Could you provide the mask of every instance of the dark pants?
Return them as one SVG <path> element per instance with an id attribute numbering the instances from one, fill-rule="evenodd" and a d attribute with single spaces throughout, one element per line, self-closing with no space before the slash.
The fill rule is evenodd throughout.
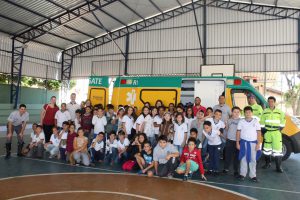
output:
<path id="1" fill-rule="evenodd" d="M 179 163 L 178 158 L 171 157 L 173 158 L 170 158 L 166 164 L 159 164 L 158 167 L 158 173 L 157 175 L 161 177 L 165 177 L 166 176 L 170 173 L 174 173 L 174 172 L 177 167 Z"/>
<path id="2" fill-rule="evenodd" d="M 238 172 L 239 166 L 239 161 L 238 159 L 239 151 L 236 147 L 236 141 L 231 140 L 227 140 L 226 142 L 225 151 L 225 158 L 224 169 L 229 170 L 231 164 L 233 159 L 233 168 L 235 173 Z"/>
<path id="3" fill-rule="evenodd" d="M 52 133 L 52 127 L 53 129 L 54 125 L 43 125 L 43 129 L 45 136 L 45 141 L 47 144 L 50 140 Z"/>
<path id="4" fill-rule="evenodd" d="M 117 163 L 118 161 L 118 149 L 116 148 L 112 148 L 112 153 L 107 153 L 105 157 L 105 162 L 108 163 L 113 163 L 111 162 Z"/>
<path id="5" fill-rule="evenodd" d="M 40 142 L 37 146 L 33 146 L 29 151 L 27 155 L 27 157 L 38 158 L 42 158 L 43 156 L 44 149 L 44 145 L 41 143 Z"/>
<path id="6" fill-rule="evenodd" d="M 59 148 L 60 154 L 60 159 L 64 161 L 66 161 L 66 148 Z"/>
<path id="7" fill-rule="evenodd" d="M 219 171 L 219 161 L 220 157 L 221 145 L 208 145 L 207 147 L 209 155 L 209 170 L 215 171 Z"/>
<path id="8" fill-rule="evenodd" d="M 90 149 L 91 158 L 92 162 L 96 162 L 100 160 L 103 161 L 105 154 L 103 152 L 99 151 L 97 151 L 93 148 Z"/>

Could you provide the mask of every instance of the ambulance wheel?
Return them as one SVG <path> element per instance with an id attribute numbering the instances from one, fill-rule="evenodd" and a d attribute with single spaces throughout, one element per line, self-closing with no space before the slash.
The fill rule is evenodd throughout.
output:
<path id="1" fill-rule="evenodd" d="M 283 137 L 282 139 L 283 139 L 282 143 L 283 153 L 283 157 L 282 159 L 283 161 L 288 159 L 290 156 L 292 152 L 292 147 L 291 143 L 287 138 Z"/>

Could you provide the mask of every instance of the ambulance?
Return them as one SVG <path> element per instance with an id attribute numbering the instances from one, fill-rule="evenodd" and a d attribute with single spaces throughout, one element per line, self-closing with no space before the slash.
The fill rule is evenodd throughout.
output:
<path id="1" fill-rule="evenodd" d="M 147 101 L 153 106 L 159 98 L 166 107 L 171 103 L 176 105 L 181 102 L 182 104 L 193 103 L 195 97 L 201 97 L 201 106 L 212 107 L 218 103 L 218 98 L 221 94 L 225 94 L 226 103 L 229 107 L 238 106 L 242 109 L 248 105 L 247 95 L 254 94 L 258 104 L 266 109 L 267 101 L 250 83 L 238 77 L 232 75 L 232 73 L 227 74 L 232 69 L 226 69 L 226 65 L 217 65 L 218 71 L 222 68 L 222 73 L 216 73 L 216 69 L 211 69 L 216 66 L 208 66 L 206 71 L 202 65 L 201 74 L 197 74 L 192 76 L 139 76 L 125 76 L 114 78 L 112 89 L 109 89 L 109 77 L 90 77 L 89 94 L 89 98 L 93 105 L 98 104 L 106 105 L 109 103 L 113 104 L 116 108 L 120 105 L 131 105 L 136 107 L 139 112 Z M 283 137 L 283 160 L 287 160 L 292 153 L 300 153 L 300 120 L 292 116 L 286 115 L 286 123 L 285 127 L 282 131 Z M 111 95 L 111 102 L 109 102 L 109 95 Z M 110 90 L 113 94 L 108 94 Z"/>

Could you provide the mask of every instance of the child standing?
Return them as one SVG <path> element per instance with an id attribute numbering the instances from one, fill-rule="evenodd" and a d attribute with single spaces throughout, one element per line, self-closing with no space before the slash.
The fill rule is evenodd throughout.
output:
<path id="1" fill-rule="evenodd" d="M 134 111 L 133 107 L 127 107 L 125 110 L 124 117 L 122 119 L 122 123 L 123 131 L 125 132 L 125 136 L 130 140 L 133 138 L 132 131 L 134 123 Z"/>
<path id="2" fill-rule="evenodd" d="M 69 132 L 67 136 L 66 152 L 67 157 L 66 157 L 68 162 L 69 160 L 72 164 L 73 159 L 72 161 L 72 155 L 71 155 L 74 149 L 73 146 L 74 148 L 74 139 L 77 135 L 76 131 L 75 130 L 75 125 L 73 124 L 71 124 L 69 130 Z"/>
<path id="3" fill-rule="evenodd" d="M 204 127 L 203 134 L 204 134 L 208 141 L 208 145 L 207 147 L 209 155 L 209 173 L 217 175 L 219 172 L 219 160 L 221 148 L 221 143 L 222 143 L 220 138 L 221 132 L 218 130 L 212 128 L 212 123 L 209 121 L 205 121 L 204 123 Z"/>
<path id="4" fill-rule="evenodd" d="M 167 137 L 168 141 L 168 142 L 173 143 L 174 134 L 173 136 L 174 130 L 174 125 L 172 121 L 172 117 L 170 112 L 166 112 L 164 115 L 163 121 L 162 122 L 159 128 L 160 135 L 165 135 Z"/>
<path id="5" fill-rule="evenodd" d="M 176 116 L 176 118 L 174 124 L 174 140 L 173 142 L 174 146 L 178 149 L 180 156 L 182 153 L 183 147 L 185 146 L 187 138 L 187 125 L 184 120 L 184 117 L 182 113 L 178 113 Z"/>
<path id="6" fill-rule="evenodd" d="M 204 170 L 201 155 L 201 150 L 197 149 L 196 146 L 196 139 L 194 138 L 189 138 L 188 141 L 188 146 L 184 148 L 183 152 L 180 158 L 180 164 L 176 171 L 179 174 L 184 174 L 183 180 L 186 181 L 188 180 L 188 176 L 192 174 L 191 173 L 195 172 L 199 169 L 201 176 L 202 179 L 206 180 L 206 178 L 204 175 Z"/>
<path id="7" fill-rule="evenodd" d="M 240 120 L 240 108 L 238 107 L 233 107 L 232 110 L 232 116 L 227 122 L 226 133 L 227 131 L 225 150 L 225 160 L 223 173 L 227 173 L 229 172 L 229 168 L 231 164 L 231 163 L 233 159 L 233 163 L 234 175 L 236 178 L 239 174 L 238 173 L 239 160 L 238 159 L 239 152 L 237 148 L 236 147 L 236 137 L 237 127 Z"/>
<path id="8" fill-rule="evenodd" d="M 154 107 L 153 109 L 152 107 L 151 114 L 149 114 L 145 117 L 142 127 L 143 132 L 147 135 L 147 138 L 149 142 L 150 142 L 152 146 L 156 145 L 155 136 L 154 123 L 154 119 L 157 114 L 157 108 Z"/>
<path id="9" fill-rule="evenodd" d="M 75 126 L 75 130 L 77 133 L 78 128 L 82 127 L 81 126 L 81 110 L 79 109 L 78 108 L 75 112 L 75 118 L 74 122 Z"/>
<path id="10" fill-rule="evenodd" d="M 66 153 L 67 140 L 69 129 L 69 124 L 66 120 L 64 123 L 63 121 L 63 131 L 62 129 L 59 135 L 60 143 L 59 147 L 60 155 L 60 159 L 64 161 L 66 161 L 66 155 L 67 151 Z"/>
<path id="11" fill-rule="evenodd" d="M 240 150 L 239 156 L 240 162 L 240 174 L 239 179 L 242 180 L 246 177 L 248 169 L 248 163 L 249 165 L 249 176 L 253 182 L 258 182 L 258 180 L 256 176 L 256 161 L 260 152 L 261 144 L 260 137 L 261 139 L 261 128 L 259 123 L 257 119 L 253 117 L 253 111 L 251 107 L 247 105 L 244 109 L 245 119 L 241 119 L 238 124 L 237 128 L 236 139 L 236 146 L 238 150 Z"/>
<path id="12" fill-rule="evenodd" d="M 98 109 L 98 114 L 93 116 L 92 123 L 94 126 L 94 133 L 93 138 L 95 138 L 98 134 L 100 132 L 105 132 L 105 127 L 107 124 L 107 120 L 105 116 L 104 115 L 104 110 L 101 108 Z"/>

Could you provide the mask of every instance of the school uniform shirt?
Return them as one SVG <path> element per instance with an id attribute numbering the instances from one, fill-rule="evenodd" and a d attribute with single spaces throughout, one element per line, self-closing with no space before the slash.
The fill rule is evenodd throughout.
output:
<path id="1" fill-rule="evenodd" d="M 106 141 L 106 152 L 110 154 L 112 153 L 112 148 L 117 148 L 118 146 L 117 140 L 115 138 L 114 141 L 111 142 L 109 139 Z"/>
<path id="2" fill-rule="evenodd" d="M 239 123 L 238 122 L 237 130 L 241 131 L 240 132 L 240 138 L 247 141 L 256 141 L 257 139 L 257 131 L 260 131 L 261 129 L 260 125 L 257 119 L 255 118 L 253 118 L 249 121 L 248 121 L 245 119 L 241 119 Z"/>
<path id="3" fill-rule="evenodd" d="M 147 137 L 154 137 L 154 123 L 153 125 L 154 118 L 151 117 L 153 116 L 147 115 L 144 119 L 144 133 L 145 133 Z"/>
<path id="4" fill-rule="evenodd" d="M 185 117 L 185 123 L 187 124 L 187 128 L 188 138 L 190 134 L 191 124 L 194 119 L 194 116 L 193 118 L 189 118 Z"/>
<path id="5" fill-rule="evenodd" d="M 226 123 L 228 119 L 229 119 L 231 114 L 231 110 L 229 106 L 225 104 L 223 105 L 218 105 L 220 104 L 216 105 L 213 107 L 213 111 L 216 112 L 214 111 L 218 109 L 222 111 L 222 116 L 221 120 Z"/>
<path id="6" fill-rule="evenodd" d="M 94 133 L 97 134 L 101 132 L 105 132 L 105 126 L 107 125 L 107 121 L 105 116 L 100 117 L 96 115 L 94 117 L 93 115 L 92 123 L 94 126 Z"/>
<path id="7" fill-rule="evenodd" d="M 63 132 L 60 133 L 61 137 L 60 147 L 62 148 L 66 148 L 67 146 L 66 142 L 67 143 L 68 132 L 61 131 Z"/>
<path id="8" fill-rule="evenodd" d="M 60 138 L 59 140 L 58 135 L 52 134 L 50 140 L 51 143 L 56 147 L 58 147 L 60 142 Z"/>
<path id="9" fill-rule="evenodd" d="M 126 116 L 123 116 L 122 121 L 122 123 L 126 123 L 125 124 L 124 130 L 125 129 L 127 134 L 129 135 L 131 134 L 131 130 L 133 127 L 134 123 L 134 119 L 131 115 L 130 118 L 128 115 L 124 115 Z"/>
<path id="10" fill-rule="evenodd" d="M 145 163 L 149 165 L 152 164 L 153 160 L 153 153 L 152 149 L 151 151 L 148 155 L 147 152 L 144 150 L 142 150 L 141 154 L 143 158 L 145 161 Z"/>
<path id="11" fill-rule="evenodd" d="M 24 121 L 25 123 L 29 121 L 29 114 L 30 113 L 26 112 L 23 114 L 21 116 L 19 111 L 13 111 L 9 116 L 7 120 L 12 123 L 13 126 L 18 126 L 22 124 Z"/>
<path id="12" fill-rule="evenodd" d="M 190 152 L 188 148 L 189 147 L 185 147 L 183 150 L 182 154 L 180 158 L 180 162 L 186 163 L 187 160 L 192 160 L 198 164 L 199 168 L 200 174 L 204 174 L 204 170 L 201 156 L 201 150 L 196 148 L 194 148 L 194 150 Z"/>
<path id="13" fill-rule="evenodd" d="M 42 132 L 38 135 L 34 133 L 31 133 L 32 144 L 33 143 L 37 143 L 41 141 L 42 139 L 43 141 L 43 145 L 45 142 L 45 136 L 44 132 Z"/>
<path id="14" fill-rule="evenodd" d="M 125 138 L 123 142 L 122 143 L 119 139 L 117 142 L 117 147 L 118 149 L 122 149 L 122 150 L 129 146 L 130 142 L 129 142 L 128 138 Z"/>
<path id="15" fill-rule="evenodd" d="M 137 129 L 137 125 L 139 125 L 139 130 L 136 130 L 137 132 L 141 130 L 141 127 L 145 119 L 145 116 L 142 114 L 140 115 L 139 116 L 135 122 L 133 126 L 134 129 Z"/>
<path id="16" fill-rule="evenodd" d="M 186 132 L 187 134 L 187 127 L 186 123 L 183 123 L 179 125 L 180 124 L 174 123 L 174 137 L 173 144 L 176 145 L 181 145 L 181 144 L 186 141 L 184 141 L 184 136 Z"/>
<path id="17" fill-rule="evenodd" d="M 235 119 L 232 118 L 228 120 L 227 124 L 228 128 L 227 133 L 227 139 L 234 141 L 236 141 L 236 137 L 237 127 L 240 120 L 240 118 L 236 119 Z"/>
<path id="18" fill-rule="evenodd" d="M 222 143 L 221 139 L 219 135 L 219 131 L 215 130 L 213 130 L 209 133 L 206 133 L 203 129 L 203 134 L 205 135 L 208 140 L 208 145 L 220 145 Z"/>
<path id="19" fill-rule="evenodd" d="M 161 125 L 161 124 L 163 120 L 159 115 L 156 115 L 153 120 L 153 123 L 156 123 L 157 125 Z M 159 127 L 154 127 L 154 133 L 155 135 L 159 135 Z"/>
<path id="20" fill-rule="evenodd" d="M 76 117 L 76 112 L 75 114 L 76 110 L 77 110 L 81 108 L 80 105 L 75 102 L 71 102 L 67 104 L 66 107 L 70 114 L 72 122 L 73 121 L 74 121 Z"/>
<path id="21" fill-rule="evenodd" d="M 78 128 L 82 127 L 81 126 L 80 122 L 81 123 L 81 121 L 79 121 L 76 117 L 74 121 L 75 126 L 75 130 L 77 133 Z"/>
<path id="22" fill-rule="evenodd" d="M 170 154 L 177 153 L 178 153 L 178 151 L 173 144 L 167 143 L 166 147 L 165 148 L 161 148 L 159 145 L 159 144 L 154 148 L 153 155 L 153 161 L 157 161 L 160 164 L 165 164 L 169 161 L 167 159 L 166 161 L 166 156 Z"/>
<path id="23" fill-rule="evenodd" d="M 212 129 L 215 130 L 219 131 L 220 129 L 224 129 L 225 127 L 225 123 L 221 120 L 217 121 L 219 122 L 215 121 L 215 119 L 213 118 L 208 118 L 204 121 L 210 121 L 212 125 Z"/>
<path id="24" fill-rule="evenodd" d="M 101 141 L 96 141 L 96 137 L 95 139 L 93 139 L 92 143 L 95 143 L 94 147 L 95 151 L 101 151 L 99 150 L 103 151 L 104 147 L 104 141 L 103 140 Z"/>
<path id="25" fill-rule="evenodd" d="M 71 120 L 71 116 L 69 112 L 70 111 L 65 110 L 63 113 L 60 109 L 59 111 L 57 111 L 55 115 L 55 119 L 57 120 L 57 125 L 58 127 L 62 127 L 62 125 L 64 121 L 68 121 Z"/>

